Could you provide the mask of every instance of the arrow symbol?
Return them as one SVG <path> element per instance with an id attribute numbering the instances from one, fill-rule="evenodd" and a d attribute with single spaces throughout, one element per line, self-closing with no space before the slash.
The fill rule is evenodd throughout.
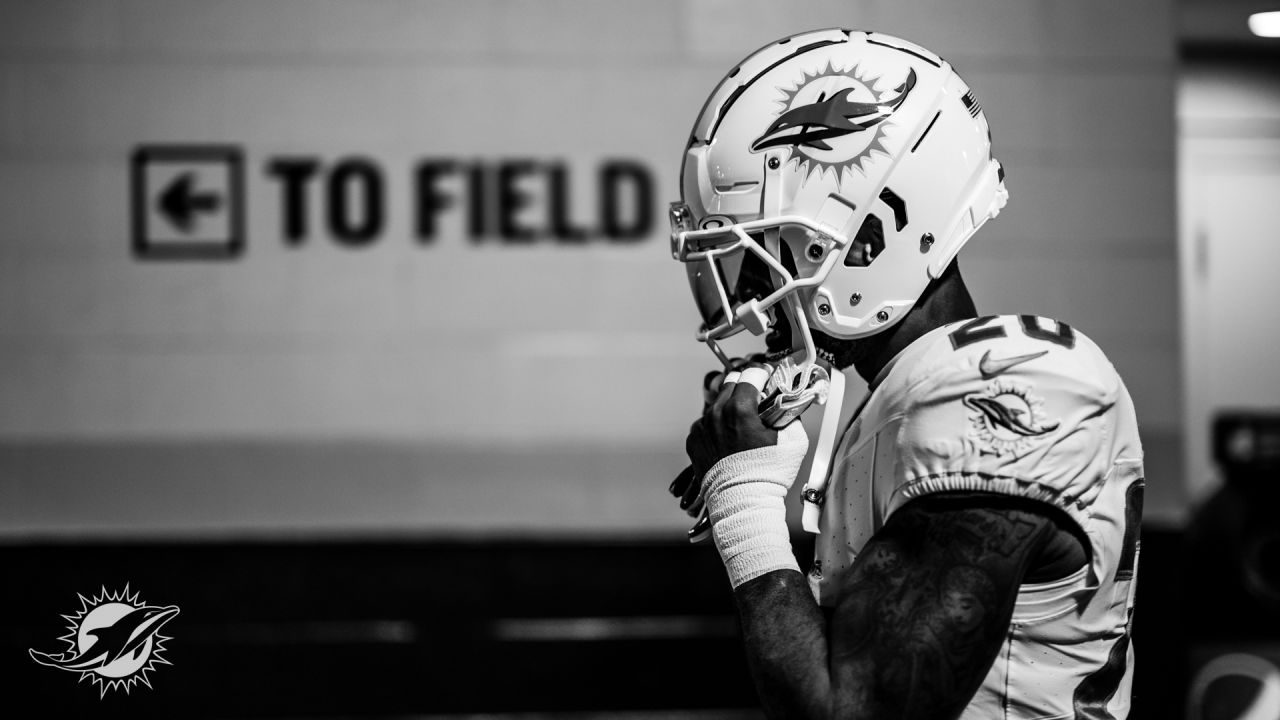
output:
<path id="1" fill-rule="evenodd" d="M 219 195 L 212 193 L 197 193 L 193 187 L 193 173 L 185 173 L 172 182 L 159 196 L 158 207 L 162 215 L 183 232 L 191 232 L 196 213 L 216 211 L 221 205 Z"/>

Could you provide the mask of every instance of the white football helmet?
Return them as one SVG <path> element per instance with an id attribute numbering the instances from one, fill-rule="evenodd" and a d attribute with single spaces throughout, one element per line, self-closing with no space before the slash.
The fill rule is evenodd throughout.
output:
<path id="1" fill-rule="evenodd" d="M 792 329 L 790 354 L 803 366 L 817 357 L 810 327 L 842 340 L 860 338 L 885 330 L 902 319 L 932 279 L 940 276 L 962 246 L 985 221 L 996 216 L 1007 200 L 1001 165 L 992 158 L 988 124 L 972 92 L 946 61 L 911 42 L 872 32 L 827 29 L 790 36 L 758 50 L 730 72 L 706 101 L 689 140 L 681 169 L 682 202 L 671 203 L 671 253 L 685 264 L 704 324 L 697 335 L 729 364 L 717 341 L 746 329 L 758 335 L 779 324 L 779 312 Z"/>

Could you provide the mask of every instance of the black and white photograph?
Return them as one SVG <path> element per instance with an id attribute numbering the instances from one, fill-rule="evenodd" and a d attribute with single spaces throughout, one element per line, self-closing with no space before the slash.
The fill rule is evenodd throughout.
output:
<path id="1" fill-rule="evenodd" d="M 1236 0 L 0 0 L 0 624 L 0 717 L 315 720 L 1280 720 L 1280 47 L 1280 1 Z"/>

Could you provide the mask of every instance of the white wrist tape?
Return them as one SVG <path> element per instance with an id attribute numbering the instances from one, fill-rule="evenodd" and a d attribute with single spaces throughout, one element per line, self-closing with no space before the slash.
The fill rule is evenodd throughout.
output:
<path id="1" fill-rule="evenodd" d="M 779 432 L 778 445 L 741 452 L 723 459 L 706 474 L 704 481 L 706 502 L 712 523 L 713 537 L 734 588 L 756 577 L 778 569 L 799 569 L 792 552 L 785 515 L 785 495 L 795 479 L 808 449 L 808 438 L 800 422 L 793 422 Z"/>

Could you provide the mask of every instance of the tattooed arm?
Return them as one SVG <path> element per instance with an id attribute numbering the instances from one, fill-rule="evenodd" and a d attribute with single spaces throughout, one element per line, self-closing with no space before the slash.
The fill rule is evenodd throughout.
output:
<path id="1" fill-rule="evenodd" d="M 803 576 L 792 570 L 774 571 L 741 585 L 735 592 L 751 671 L 768 717 L 935 719 L 958 717 L 981 683 L 1006 638 L 1017 592 L 1031 562 L 1060 527 L 1052 509 L 1040 503 L 990 494 L 942 494 L 915 500 L 897 511 L 860 553 L 828 623 L 813 599 Z"/>

